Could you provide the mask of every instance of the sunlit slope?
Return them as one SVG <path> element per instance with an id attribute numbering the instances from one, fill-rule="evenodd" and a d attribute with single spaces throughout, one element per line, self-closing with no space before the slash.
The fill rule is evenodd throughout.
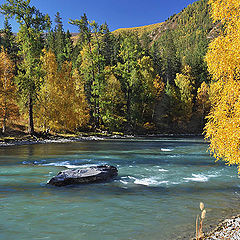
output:
<path id="1" fill-rule="evenodd" d="M 130 31 L 134 31 L 138 32 L 139 36 L 143 36 L 141 35 L 146 32 L 151 32 L 160 27 L 163 23 L 158 23 L 154 24 L 148 25 L 138 27 L 126 28 L 121 28 L 114 31 L 112 32 L 115 34 L 119 34 L 123 32 Z"/>

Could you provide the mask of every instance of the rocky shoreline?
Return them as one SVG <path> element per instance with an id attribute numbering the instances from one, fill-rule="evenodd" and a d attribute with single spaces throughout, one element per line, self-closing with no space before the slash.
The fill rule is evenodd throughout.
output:
<path id="1" fill-rule="evenodd" d="M 148 138 L 155 137 L 174 137 L 178 138 L 185 137 L 189 138 L 196 137 L 202 137 L 202 135 L 194 134 L 162 134 L 158 135 L 141 135 L 137 136 L 133 135 L 105 135 L 107 136 L 101 135 L 79 136 L 69 137 L 56 135 L 56 136 L 39 137 L 33 136 L 27 136 L 19 138 L 5 137 L 7 138 L 1 139 L 0 140 L 0 147 L 12 146 L 19 145 L 25 145 L 55 143 L 68 143 L 72 142 L 89 141 L 99 141 L 117 139 L 132 139 L 138 137 L 150 137 Z"/>
<path id="2" fill-rule="evenodd" d="M 206 240 L 217 240 L 221 239 L 238 240 L 240 239 L 240 215 L 239 215 L 228 218 L 218 224 L 216 228 L 212 231 L 206 234 L 205 235 L 203 239 Z"/>
<path id="3" fill-rule="evenodd" d="M 7 138 L 3 140 L 0 140 L 0 147 L 12 146 L 19 145 L 27 145 L 38 144 L 57 143 L 66 143 L 84 141 L 100 141 L 110 139 L 115 139 L 130 138 L 133 136 L 123 136 L 113 135 L 109 137 L 107 137 L 89 136 L 69 137 L 53 136 L 45 138 L 31 137 L 26 137 L 17 139 Z"/>

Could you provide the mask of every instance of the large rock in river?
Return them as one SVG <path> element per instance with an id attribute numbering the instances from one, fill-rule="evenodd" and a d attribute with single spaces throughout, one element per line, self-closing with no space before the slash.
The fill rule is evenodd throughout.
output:
<path id="1" fill-rule="evenodd" d="M 73 169 L 65 170 L 60 172 L 54 177 L 48 181 L 48 184 L 56 186 L 64 186 L 74 184 L 84 184 L 88 183 L 101 182 L 108 181 L 112 179 L 118 175 L 118 171 L 116 167 L 107 165 L 102 165 L 104 166 L 95 166 L 82 169 Z"/>

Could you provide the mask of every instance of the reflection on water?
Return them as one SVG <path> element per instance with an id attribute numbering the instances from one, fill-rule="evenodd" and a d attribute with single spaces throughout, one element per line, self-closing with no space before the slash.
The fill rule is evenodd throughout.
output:
<path id="1" fill-rule="evenodd" d="M 175 139 L 171 138 L 159 139 L 142 139 L 114 140 L 94 142 L 84 142 L 61 144 L 28 145 L 24 146 L 6 147 L 0 149 L 0 239 L 8 240 L 17 239 L 56 239 L 107 240 L 134 239 L 138 240 L 175 239 L 194 231 L 195 217 L 198 213 L 199 202 L 204 200 L 207 210 L 207 219 L 209 223 L 226 214 L 229 209 L 238 209 L 239 191 L 240 186 L 236 168 L 225 166 L 222 162 L 214 163 L 206 151 L 208 145 L 201 139 Z M 46 182 L 60 171 L 67 168 L 84 167 L 100 164 L 109 164 L 117 166 L 119 170 L 119 176 L 113 181 L 108 183 L 63 187 L 46 186 Z"/>

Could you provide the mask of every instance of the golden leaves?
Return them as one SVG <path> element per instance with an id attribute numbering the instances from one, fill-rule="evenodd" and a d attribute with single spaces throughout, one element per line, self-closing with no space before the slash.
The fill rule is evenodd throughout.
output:
<path id="1" fill-rule="evenodd" d="M 211 111 L 208 117 L 208 121 L 205 128 L 206 138 L 210 138 L 210 151 L 217 160 L 222 159 L 228 164 L 240 164 L 240 80 L 240 4 L 239 0 L 209 0 L 212 7 L 212 16 L 215 21 L 221 20 L 224 25 L 224 32 L 210 44 L 206 58 L 209 70 L 216 82 L 211 85 L 210 92 L 210 98 L 212 105 Z"/>
<path id="2" fill-rule="evenodd" d="M 14 73 L 13 75 L 14 69 L 14 65 L 7 53 L 2 47 L 0 55 L 0 117 L 3 123 L 3 129 L 5 129 L 6 122 L 7 120 L 15 118 L 19 116 L 19 111 L 16 100 L 16 88 L 13 81 Z"/>
<path id="3" fill-rule="evenodd" d="M 36 113 L 36 116 L 39 126 L 40 124 L 45 132 L 48 128 L 56 131 L 60 130 L 69 131 L 74 131 L 79 128 L 87 124 L 89 120 L 89 113 L 88 106 L 85 95 L 84 90 L 83 84 L 79 74 L 77 70 L 72 70 L 72 63 L 67 61 L 63 63 L 59 70 L 58 67 L 55 55 L 50 51 L 48 52 L 44 50 L 44 54 L 41 59 L 42 63 L 42 67 L 45 71 L 44 83 L 39 93 L 38 109 Z"/>

